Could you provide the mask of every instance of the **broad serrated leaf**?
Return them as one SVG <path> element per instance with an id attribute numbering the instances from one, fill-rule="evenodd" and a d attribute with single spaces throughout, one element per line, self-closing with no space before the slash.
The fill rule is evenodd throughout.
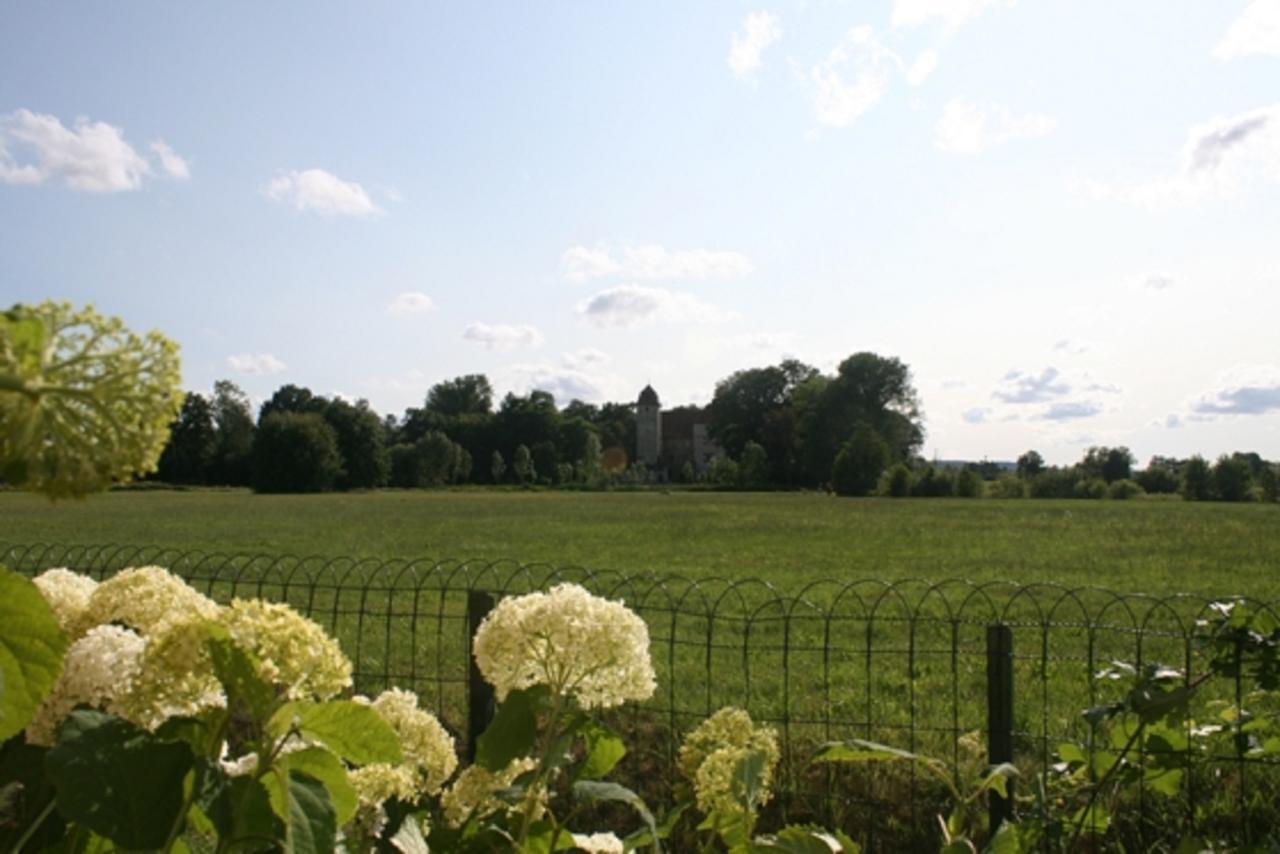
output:
<path id="1" fill-rule="evenodd" d="M 592 724 L 582 729 L 586 745 L 586 756 L 577 773 L 579 779 L 599 779 L 607 775 L 627 753 L 623 739 L 615 732 L 601 724 Z"/>
<path id="2" fill-rule="evenodd" d="M 193 755 L 184 742 L 166 742 L 125 721 L 97 711 L 74 710 L 60 731 L 60 741 L 45 757 L 45 771 L 57 789 L 57 806 L 64 817 L 79 823 L 126 849 L 161 848 L 180 815 L 184 801 L 184 778 L 193 765 Z"/>
<path id="3" fill-rule="evenodd" d="M 323 783 L 304 773 L 291 770 L 288 776 L 288 814 L 285 850 L 294 854 L 331 854 L 335 849 L 337 826 L 334 808 Z"/>
<path id="4" fill-rule="evenodd" d="M 531 689 L 510 692 L 497 709 L 493 721 L 478 738 L 475 763 L 490 771 L 499 771 L 505 768 L 512 760 L 526 756 L 533 750 L 537 734 L 537 713 L 547 694 L 545 686 L 537 686 Z"/>
<path id="5" fill-rule="evenodd" d="M 30 580 L 0 566 L 0 742 L 5 741 L 27 726 L 39 705 L 48 694 L 57 678 L 67 646 L 67 640 L 45 598 Z"/>
<path id="6" fill-rule="evenodd" d="M 583 780 L 573 783 L 573 791 L 575 799 L 589 802 L 608 801 L 624 803 L 632 807 L 641 817 L 654 840 L 660 839 L 654 816 L 645 803 L 636 793 L 617 783 L 598 781 Z"/>
<path id="7" fill-rule="evenodd" d="M 267 789 L 261 782 L 247 775 L 221 779 L 207 801 L 202 802 L 204 812 L 217 830 L 219 837 L 229 843 L 239 840 L 255 839 L 259 841 L 284 838 L 284 822 L 274 812 Z"/>
<path id="8" fill-rule="evenodd" d="M 354 815 L 357 807 L 358 795 L 348 779 L 345 767 L 338 757 L 326 749 L 314 747 L 291 753 L 280 760 L 280 764 L 290 772 L 301 772 L 319 781 L 324 785 L 334 809 L 338 826 L 345 825 Z"/>
<path id="9" fill-rule="evenodd" d="M 296 727 L 303 737 L 324 744 L 337 755 L 357 765 L 376 763 L 398 764 L 403 761 L 399 740 L 390 725 L 369 706 L 347 700 L 336 700 L 322 703 L 298 702 L 286 704 L 276 711 L 267 725 L 267 733 L 278 739 Z"/>

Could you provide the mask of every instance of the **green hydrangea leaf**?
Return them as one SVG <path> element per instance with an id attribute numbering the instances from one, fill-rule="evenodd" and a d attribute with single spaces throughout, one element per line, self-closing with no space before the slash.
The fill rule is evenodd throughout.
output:
<path id="1" fill-rule="evenodd" d="M 299 772 L 317 780 L 324 785 L 334 809 L 338 826 L 346 824 L 355 814 L 358 800 L 357 792 L 348 780 L 345 767 L 338 757 L 326 749 L 314 747 L 288 754 L 280 762 L 290 773 Z"/>
<path id="2" fill-rule="evenodd" d="M 303 737 L 323 744 L 343 759 L 358 765 L 377 763 L 397 764 L 403 761 L 399 740 L 391 726 L 369 706 L 347 700 L 335 700 L 322 703 L 302 702 L 288 703 L 278 709 L 267 724 L 267 732 L 275 738 L 282 737 L 295 726 Z"/>
<path id="3" fill-rule="evenodd" d="M 78 710 L 71 713 L 59 732 L 59 743 L 48 751 L 45 760 L 45 772 L 57 788 L 56 803 L 62 815 L 113 841 L 118 847 L 130 850 L 161 848 L 179 818 L 184 802 L 184 780 L 195 759 L 185 742 L 166 742 L 124 720 L 94 710 Z"/>
<path id="4" fill-rule="evenodd" d="M 67 646 L 67 641 L 51 609 L 37 587 L 30 580 L 0 566 L 0 743 L 21 731 L 29 723 L 40 703 L 49 692 L 57 678 Z"/>
<path id="5" fill-rule="evenodd" d="M 548 694 L 544 685 L 528 689 L 510 692 L 497 709 L 493 721 L 477 740 L 476 764 L 495 772 L 504 769 L 512 760 L 526 756 L 533 750 L 537 733 L 537 712 Z"/>

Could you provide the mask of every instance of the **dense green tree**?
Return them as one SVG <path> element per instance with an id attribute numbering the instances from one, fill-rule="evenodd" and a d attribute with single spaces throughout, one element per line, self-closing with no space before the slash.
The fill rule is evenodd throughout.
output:
<path id="1" fill-rule="evenodd" d="M 904 463 L 897 463 L 890 469 L 885 491 L 888 496 L 896 498 L 905 498 L 910 496 L 912 478 L 910 468 Z"/>
<path id="2" fill-rule="evenodd" d="M 490 467 L 489 471 L 492 482 L 496 484 L 502 482 L 507 468 L 503 456 L 498 450 L 492 452 L 490 460 Z"/>
<path id="3" fill-rule="evenodd" d="M 1263 500 L 1269 503 L 1274 503 L 1280 500 L 1280 467 L 1274 464 L 1266 464 L 1259 474 L 1257 481 L 1262 493 Z"/>
<path id="4" fill-rule="evenodd" d="M 1194 455 L 1183 465 L 1181 475 L 1181 492 L 1184 499 L 1200 501 L 1209 500 L 1212 496 L 1212 475 L 1210 467 L 1206 460 L 1199 455 Z"/>
<path id="5" fill-rule="evenodd" d="M 422 458 L 416 444 L 406 443 L 402 443 L 392 446 L 389 450 L 390 471 L 389 476 L 389 485 L 398 488 L 420 488 L 426 485 L 423 473 Z"/>
<path id="6" fill-rule="evenodd" d="M 333 429 L 318 412 L 275 411 L 260 420 L 254 441 L 252 486 L 256 492 L 318 492 L 332 489 L 342 471 L 342 461 Z"/>
<path id="7" fill-rule="evenodd" d="M 1178 492 L 1180 484 L 1176 466 L 1164 458 L 1158 457 L 1153 457 L 1146 469 L 1135 473 L 1133 479 L 1146 493 L 1155 494 L 1172 494 Z"/>
<path id="8" fill-rule="evenodd" d="M 561 417 L 555 405 L 553 396 L 545 391 L 535 390 L 524 396 L 510 394 L 506 395 L 498 412 L 494 415 L 492 425 L 494 446 L 507 455 L 513 455 L 517 446 L 522 444 L 530 448 L 541 442 L 555 442 L 559 436 Z"/>
<path id="9" fill-rule="evenodd" d="M 635 420 L 635 403 L 605 403 L 600 406 L 597 415 L 593 422 L 598 429 L 602 449 L 619 448 L 624 450 L 629 457 L 634 454 L 636 443 Z"/>
<path id="10" fill-rule="evenodd" d="M 1222 455 L 1217 461 L 1212 470 L 1212 480 L 1215 497 L 1224 501 L 1243 501 L 1248 499 L 1252 482 L 1248 460 L 1239 455 L 1228 456 Z"/>
<path id="11" fill-rule="evenodd" d="M 831 473 L 831 482 L 837 494 L 848 496 L 862 496 L 874 491 L 881 474 L 892 459 L 892 452 L 887 442 L 868 423 L 860 422 L 855 425 L 849 438 L 842 446 L 834 461 Z"/>
<path id="12" fill-rule="evenodd" d="M 912 487 L 912 495 L 916 497 L 952 497 L 955 492 L 955 481 L 950 472 L 930 464 L 924 467 L 917 476 Z"/>
<path id="13" fill-rule="evenodd" d="M 327 402 L 322 414 L 334 431 L 342 461 L 342 470 L 335 485 L 340 490 L 375 488 L 387 484 L 390 462 L 385 443 L 385 434 L 382 421 L 363 399 L 354 405 L 337 398 Z"/>
<path id="14" fill-rule="evenodd" d="M 250 403 L 246 394 L 232 382 L 220 379 L 214 385 L 213 416 L 217 438 L 215 456 L 210 476 L 210 483 L 233 486 L 246 486 L 250 483 L 252 446 L 255 426 Z"/>
<path id="15" fill-rule="evenodd" d="M 587 435 L 581 454 L 576 460 L 575 466 L 579 478 L 585 483 L 594 483 L 599 479 L 602 473 L 602 466 L 601 462 L 602 452 L 601 442 L 598 435 L 593 431 Z"/>
<path id="16" fill-rule="evenodd" d="M 215 459 L 217 447 L 217 438 L 212 407 L 206 398 L 198 393 L 188 392 L 184 398 L 178 418 L 170 426 L 170 439 L 160 456 L 157 473 L 159 479 L 166 482 L 181 484 L 205 484 Z"/>
<path id="17" fill-rule="evenodd" d="M 421 460 L 421 486 L 438 486 L 449 482 L 454 475 L 457 463 L 457 447 L 444 432 L 432 430 L 415 442 L 414 446 Z"/>
<path id="18" fill-rule="evenodd" d="M 559 461 L 555 444 L 550 441 L 543 441 L 534 444 L 531 448 L 532 461 L 534 469 L 539 475 L 543 481 L 550 483 L 556 480 Z"/>
<path id="19" fill-rule="evenodd" d="M 1121 446 L 1113 448 L 1096 446 L 1088 449 L 1079 467 L 1088 478 L 1101 479 L 1107 483 L 1131 478 L 1134 458 L 1128 447 Z"/>
<path id="20" fill-rule="evenodd" d="M 259 424 L 269 415 L 275 412 L 312 413 L 322 412 L 326 407 L 327 402 L 325 398 L 314 395 L 309 388 L 286 384 L 276 390 L 268 401 L 264 403 L 259 413 Z"/>
<path id="21" fill-rule="evenodd" d="M 743 448 L 739 462 L 739 474 L 743 487 L 758 488 L 766 484 L 768 479 L 768 460 L 765 448 L 753 441 L 748 441 Z"/>
<path id="22" fill-rule="evenodd" d="M 426 410 L 439 416 L 452 417 L 468 415 L 487 415 L 492 412 L 493 390 L 487 377 L 482 374 L 471 374 L 438 383 L 429 390 L 426 401 Z"/>
<path id="23" fill-rule="evenodd" d="M 954 494 L 961 498 L 977 498 L 982 496 L 984 487 L 984 480 L 978 470 L 966 465 L 957 475 L 954 486 Z"/>
<path id="24" fill-rule="evenodd" d="M 453 480 L 457 483 L 465 483 L 470 480 L 473 468 L 473 457 L 467 449 L 459 444 L 455 444 L 455 463 Z"/>
<path id="25" fill-rule="evenodd" d="M 1034 477 L 1042 472 L 1045 468 L 1045 464 L 1041 454 L 1033 449 L 1026 452 L 1017 458 L 1017 476 L 1024 478 L 1029 478 Z"/>

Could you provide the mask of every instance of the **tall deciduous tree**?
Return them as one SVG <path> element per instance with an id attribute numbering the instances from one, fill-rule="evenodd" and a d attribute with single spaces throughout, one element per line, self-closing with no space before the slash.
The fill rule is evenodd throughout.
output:
<path id="1" fill-rule="evenodd" d="M 438 383 L 429 390 L 426 402 L 426 410 L 441 416 L 452 417 L 467 415 L 486 415 L 492 413 L 493 389 L 487 377 L 482 374 L 471 374 Z"/>
<path id="2" fill-rule="evenodd" d="M 339 398 L 327 402 L 323 412 L 326 422 L 333 428 L 342 460 L 342 471 L 335 486 L 341 490 L 375 488 L 387 484 L 390 465 L 389 455 L 386 448 L 383 422 L 364 399 L 353 405 Z"/>
<path id="3" fill-rule="evenodd" d="M 253 452 L 253 489 L 258 492 L 318 492 L 332 489 L 342 470 L 342 461 L 333 429 L 319 413 L 278 411 L 269 414 L 260 421 L 255 438 Z"/>
<path id="4" fill-rule="evenodd" d="M 217 438 L 217 446 L 210 481 L 219 485 L 246 486 L 250 483 L 252 446 L 255 427 L 249 399 L 239 387 L 227 380 L 218 380 L 214 386 L 213 415 Z"/>
<path id="5" fill-rule="evenodd" d="M 1019 456 L 1016 463 L 1018 476 L 1024 478 L 1029 478 L 1034 477 L 1042 472 L 1045 468 L 1045 464 L 1042 456 L 1036 450 L 1030 450 Z"/>
<path id="6" fill-rule="evenodd" d="M 855 426 L 850 437 L 844 444 L 834 461 L 831 478 L 834 489 L 839 495 L 854 496 L 867 495 L 876 488 L 879 478 L 891 460 L 891 450 L 884 440 L 870 425 L 860 421 Z"/>
<path id="7" fill-rule="evenodd" d="M 206 484 L 214 460 L 217 447 L 217 438 L 212 407 L 205 397 L 197 393 L 190 392 L 185 395 L 179 416 L 171 426 L 170 440 L 159 458 L 158 479 L 171 483 L 186 484 Z"/>

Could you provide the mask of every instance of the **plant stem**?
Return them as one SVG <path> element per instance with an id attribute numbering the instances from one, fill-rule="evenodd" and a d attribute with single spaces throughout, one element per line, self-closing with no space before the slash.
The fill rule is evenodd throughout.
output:
<path id="1" fill-rule="evenodd" d="M 52 812 L 56 803 L 55 799 L 51 799 L 47 805 L 23 834 L 12 849 L 12 854 L 20 854 L 22 849 Z"/>

